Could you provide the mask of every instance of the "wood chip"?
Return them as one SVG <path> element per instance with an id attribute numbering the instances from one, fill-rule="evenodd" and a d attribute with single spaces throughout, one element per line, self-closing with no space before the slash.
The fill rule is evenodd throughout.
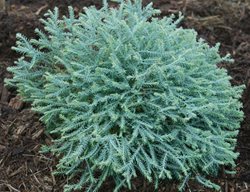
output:
<path id="1" fill-rule="evenodd" d="M 27 126 L 19 125 L 21 126 L 17 127 L 16 135 L 17 133 L 17 135 L 21 135 L 24 131 L 26 127 Z"/>
<path id="2" fill-rule="evenodd" d="M 9 177 L 12 177 L 23 171 L 23 167 L 20 167 L 20 168 L 10 174 Z"/>
<path id="3" fill-rule="evenodd" d="M 24 102 L 22 101 L 20 96 L 19 95 L 15 97 L 10 100 L 9 105 L 11 107 L 17 110 L 19 110 L 23 108 L 24 104 Z"/>
<path id="4" fill-rule="evenodd" d="M 45 5 L 39 8 L 35 13 L 35 15 L 40 15 L 41 12 L 48 7 L 48 4 L 45 4 Z"/>
<path id="5" fill-rule="evenodd" d="M 34 140 L 40 137 L 40 136 L 43 132 L 45 130 L 41 129 L 39 131 L 34 134 L 33 133 L 32 140 Z"/>
<path id="6" fill-rule="evenodd" d="M 2 151 L 6 149 L 6 146 L 2 145 L 0 145 L 0 151 Z"/>
<path id="7" fill-rule="evenodd" d="M 9 99 L 10 93 L 5 87 L 6 86 L 4 86 L 0 87 L 0 88 L 2 91 L 1 90 L 2 93 L 0 101 L 4 103 L 7 103 Z"/>

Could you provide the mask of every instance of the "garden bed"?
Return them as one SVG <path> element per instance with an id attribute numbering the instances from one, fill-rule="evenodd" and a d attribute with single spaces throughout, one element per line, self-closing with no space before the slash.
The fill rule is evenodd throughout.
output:
<path id="1" fill-rule="evenodd" d="M 53 176 L 52 171 L 56 169 L 57 159 L 49 154 L 44 154 L 38 153 L 42 144 L 50 144 L 52 138 L 44 132 L 44 127 L 39 120 L 39 116 L 31 111 L 29 103 L 23 103 L 17 95 L 15 90 L 7 90 L 4 86 L 3 79 L 11 76 L 6 70 L 7 67 L 13 65 L 18 56 L 10 49 L 15 43 L 15 33 L 20 32 L 29 37 L 34 37 L 34 29 L 41 26 L 38 20 L 50 8 L 58 6 L 64 15 L 68 5 L 72 5 L 77 14 L 85 6 L 95 5 L 100 8 L 102 1 L 86 0 L 79 1 L 73 0 L 57 0 L 53 1 L 45 0 L 36 1 L 26 0 L 16 0 L 7 2 L 7 12 L 0 12 L 0 191 L 28 191 L 37 192 L 62 191 L 63 185 L 67 182 L 67 178 L 62 176 Z M 223 67 L 227 69 L 232 78 L 232 84 L 236 85 L 245 84 L 246 88 L 243 94 L 242 99 L 244 106 L 245 119 L 241 126 L 238 138 L 237 150 L 240 154 L 238 159 L 236 168 L 237 174 L 233 176 L 229 176 L 224 173 L 222 168 L 220 175 L 212 181 L 222 186 L 222 190 L 226 192 L 250 191 L 250 151 L 250 43 L 250 3 L 246 0 L 239 1 L 221 0 L 202 1 L 194 0 L 155 0 L 154 6 L 162 10 L 162 15 L 176 14 L 181 10 L 185 16 L 182 26 L 186 28 L 193 28 L 197 30 L 200 37 L 205 38 L 212 46 L 217 42 L 221 42 L 221 54 L 230 53 L 235 60 L 235 64 L 222 64 L 217 67 Z M 138 191 L 154 191 L 153 186 L 139 178 L 132 182 Z M 176 191 L 176 183 L 172 182 L 161 182 L 159 191 Z M 212 191 L 194 183 L 190 183 L 187 190 Z M 112 191 L 114 185 L 111 181 L 107 180 L 101 191 Z M 146 0 L 145 3 L 151 2 Z M 129 191 L 125 189 L 121 191 Z"/>

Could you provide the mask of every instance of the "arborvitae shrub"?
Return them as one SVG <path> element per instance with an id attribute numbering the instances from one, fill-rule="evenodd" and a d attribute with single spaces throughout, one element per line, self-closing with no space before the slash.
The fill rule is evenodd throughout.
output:
<path id="1" fill-rule="evenodd" d="M 58 173 L 66 174 L 71 178 L 76 175 L 81 176 L 77 183 L 64 186 L 66 191 L 87 187 L 88 191 L 97 191 L 107 177 L 113 177 L 116 184 L 116 191 L 123 186 L 131 188 L 131 180 L 139 175 L 143 176 L 149 181 L 154 183 L 157 189 L 159 179 L 169 179 L 178 180 L 183 183 L 182 187 L 189 178 L 194 178 L 209 187 L 219 187 L 205 179 L 207 175 L 215 177 L 221 164 L 232 168 L 237 155 L 234 151 L 239 126 L 243 116 L 239 99 L 243 88 L 236 86 L 232 87 L 225 69 L 217 68 L 216 64 L 230 60 L 228 56 L 221 58 L 218 52 L 218 45 L 211 47 L 201 39 L 197 39 L 197 33 L 190 29 L 176 28 L 181 18 L 167 17 L 160 19 L 152 16 L 160 12 L 152 8 L 151 4 L 142 9 L 141 1 L 132 2 L 129 0 L 121 2 L 119 8 L 109 8 L 106 2 L 100 11 L 93 7 L 88 8 L 76 18 L 71 7 L 69 10 L 69 17 L 59 18 L 58 10 L 50 11 L 46 15 L 48 19 L 41 20 L 44 25 L 45 32 L 36 29 L 39 38 L 29 40 L 21 34 L 17 35 L 18 40 L 15 50 L 23 55 L 9 71 L 13 73 L 14 77 L 6 81 L 8 85 L 17 87 L 20 95 L 27 101 L 32 102 L 33 109 L 41 114 L 41 119 L 46 125 L 48 131 L 56 137 L 52 146 L 48 146 L 49 150 L 59 156 Z"/>

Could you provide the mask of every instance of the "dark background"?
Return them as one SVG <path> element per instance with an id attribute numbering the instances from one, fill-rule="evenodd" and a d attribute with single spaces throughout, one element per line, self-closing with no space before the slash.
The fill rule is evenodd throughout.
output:
<path id="1" fill-rule="evenodd" d="M 72 5 L 76 13 L 80 12 L 84 6 L 94 5 L 100 7 L 102 1 L 94 0 L 9 0 L 7 3 L 7 12 L 0 12 L 0 192 L 11 191 L 38 192 L 47 192 L 56 191 L 61 192 L 63 185 L 68 181 L 62 176 L 54 176 L 50 173 L 56 169 L 57 159 L 49 154 L 40 154 L 39 150 L 42 144 L 51 144 L 51 137 L 44 133 L 44 127 L 39 121 L 39 116 L 30 111 L 30 104 L 22 102 L 16 94 L 16 90 L 7 90 L 4 86 L 3 79 L 11 76 L 6 70 L 7 66 L 12 66 L 19 56 L 10 49 L 15 43 L 15 33 L 20 32 L 30 38 L 35 36 L 33 31 L 37 27 L 41 27 L 39 20 L 47 10 L 57 6 L 60 8 L 61 14 L 67 14 L 67 6 Z M 186 28 L 195 28 L 198 32 L 199 36 L 207 40 L 212 46 L 217 42 L 221 42 L 221 54 L 230 53 L 235 60 L 235 64 L 221 64 L 217 67 L 223 67 L 227 69 L 232 78 L 231 82 L 234 85 L 246 84 L 246 88 L 243 94 L 242 99 L 244 105 L 245 119 L 241 126 L 238 138 L 237 150 L 240 154 L 237 162 L 236 175 L 229 176 L 224 173 L 222 168 L 218 177 L 213 179 L 214 182 L 222 186 L 222 191 L 229 192 L 245 192 L 250 191 L 250 153 L 250 107 L 249 103 L 250 95 L 250 10 L 250 0 L 208 0 L 154 0 L 154 6 L 162 10 L 162 15 L 176 14 L 180 11 L 184 14 L 185 18 L 181 25 Z M 153 185 L 145 182 L 141 177 L 132 182 L 137 192 L 154 192 Z M 161 182 L 159 191 L 166 192 L 177 191 L 175 182 Z M 198 191 L 213 191 L 204 188 L 196 183 L 191 181 L 188 186 L 187 190 Z M 107 192 L 112 191 L 113 187 L 112 179 L 108 179 L 105 183 L 101 191 Z M 150 2 L 149 0 L 145 0 L 144 3 Z M 122 191 L 129 191 L 125 189 Z"/>

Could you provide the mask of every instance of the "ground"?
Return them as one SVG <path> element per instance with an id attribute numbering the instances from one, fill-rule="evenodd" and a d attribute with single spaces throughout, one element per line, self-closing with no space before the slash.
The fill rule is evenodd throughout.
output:
<path id="1" fill-rule="evenodd" d="M 5 70 L 9 66 L 14 65 L 14 62 L 19 56 L 10 49 L 15 43 L 15 33 L 20 32 L 29 37 L 35 37 L 33 32 L 36 27 L 41 27 L 39 20 L 48 9 L 58 5 L 62 14 L 66 14 L 67 6 L 72 5 L 76 13 L 82 10 L 82 6 L 88 6 L 93 5 L 100 7 L 102 1 L 92 0 L 41 0 L 37 1 L 27 0 L 9 0 L 7 4 L 7 12 L 0 12 L 0 191 L 45 192 L 61 192 L 65 183 L 67 183 L 67 178 L 62 176 L 55 176 L 50 173 L 56 169 L 57 159 L 50 154 L 44 154 L 38 153 L 42 144 L 51 144 L 51 137 L 44 132 L 44 126 L 39 120 L 39 116 L 31 111 L 30 103 L 23 103 L 17 95 L 15 90 L 5 88 L 3 80 L 11 75 Z M 198 32 L 199 36 L 207 40 L 212 46 L 217 42 L 221 42 L 221 54 L 230 53 L 235 60 L 235 64 L 222 64 L 217 67 L 225 67 L 231 76 L 233 85 L 245 84 L 246 88 L 242 96 L 243 108 L 245 114 L 245 118 L 241 126 L 238 138 L 237 150 L 240 154 L 237 162 L 236 175 L 230 177 L 223 172 L 223 167 L 219 176 L 212 181 L 222 186 L 222 191 L 229 192 L 245 192 L 250 191 L 250 157 L 250 45 L 250 0 L 155 0 L 153 5 L 162 11 L 162 15 L 176 14 L 180 11 L 184 14 L 185 18 L 181 25 L 186 28 L 195 28 Z M 150 192 L 154 191 L 152 185 L 145 182 L 141 179 L 137 179 L 133 183 L 138 192 Z M 160 183 L 160 189 L 156 191 L 168 192 L 176 191 L 176 183 Z M 211 191 L 191 182 L 186 191 Z M 107 180 L 101 191 L 107 192 L 112 190 L 113 184 L 111 180 Z M 150 2 L 150 0 L 144 0 L 144 4 Z M 124 188 L 123 192 L 128 191 Z"/>

